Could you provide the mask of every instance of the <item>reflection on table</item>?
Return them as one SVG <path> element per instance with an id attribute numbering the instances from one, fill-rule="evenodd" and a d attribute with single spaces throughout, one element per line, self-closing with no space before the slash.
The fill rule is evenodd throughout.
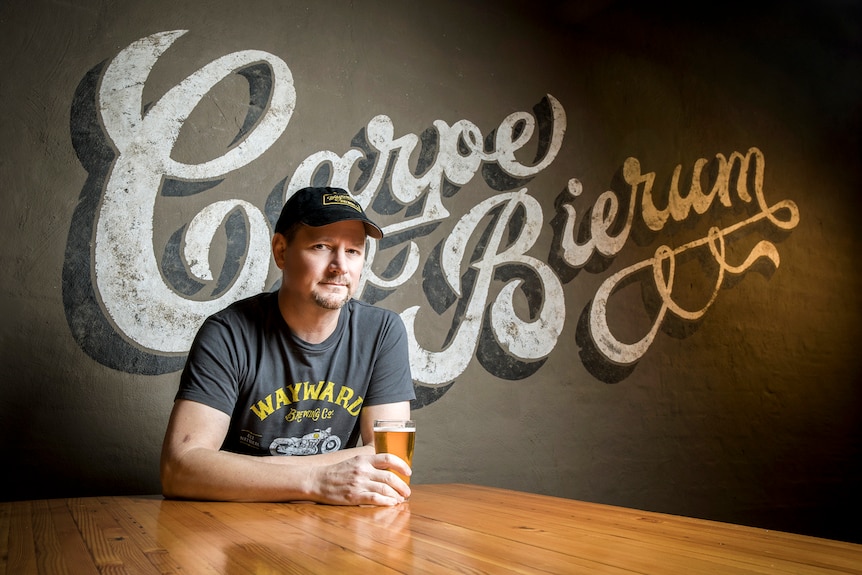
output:
<path id="1" fill-rule="evenodd" d="M 411 500 L 395 508 L 343 507 L 298 503 L 293 504 L 168 501 L 158 496 L 73 498 L 0 503 L 0 573 L 218 573 L 222 574 L 311 573 L 647 573 L 673 574 L 714 573 L 862 573 L 862 545 L 735 525 L 473 485 L 414 485 Z"/>

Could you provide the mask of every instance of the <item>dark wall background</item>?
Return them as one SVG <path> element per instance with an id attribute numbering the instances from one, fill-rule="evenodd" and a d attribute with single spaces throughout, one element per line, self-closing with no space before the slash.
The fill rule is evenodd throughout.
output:
<path id="1" fill-rule="evenodd" d="M 0 245 L 0 417 L 8 499 L 158 491 L 158 453 L 184 353 L 145 346 L 119 328 L 97 279 L 146 276 L 143 259 L 105 268 L 99 250 L 133 237 L 117 225 L 113 239 L 96 232 L 118 146 L 105 132 L 98 93 L 107 66 L 129 45 L 155 33 L 188 29 L 158 60 L 144 84 L 140 109 L 145 113 L 182 79 L 225 54 L 256 49 L 284 60 L 292 75 L 297 101 L 285 131 L 248 166 L 163 185 L 150 220 L 159 277 L 192 308 L 223 293 L 252 258 L 247 249 L 256 224 L 236 210 L 218 226 L 209 256 L 214 279 L 197 281 L 179 246 L 192 218 L 212 202 L 242 200 L 269 218 L 302 161 L 319 151 L 361 150 L 373 117 L 386 115 L 399 136 L 420 135 L 428 147 L 410 157 L 414 172 L 455 156 L 434 155 L 435 122 L 475 124 L 489 154 L 503 118 L 524 111 L 540 122 L 517 161 L 529 166 L 558 144 L 553 162 L 520 180 L 488 159 L 472 175 L 401 202 L 390 170 L 369 207 L 392 230 L 422 213 L 436 193 L 448 214 L 406 227 L 381 246 L 372 268 L 380 278 L 397 277 L 412 241 L 419 257 L 416 271 L 396 287 L 367 286 L 363 296 L 400 313 L 418 305 L 416 336 L 424 350 L 452 352 L 431 361 L 429 374 L 468 359 L 446 382 L 417 381 L 419 441 L 415 464 L 417 482 L 473 482 L 862 542 L 859 523 L 862 457 L 860 217 L 860 4 L 851 1 L 727 4 L 691 9 L 608 1 L 528 3 L 291 2 L 91 2 L 0 4 L 0 128 L 0 218 L 5 239 Z M 641 216 L 643 185 L 636 195 L 632 230 L 622 248 L 577 265 L 564 264 L 561 238 L 589 243 L 591 208 L 608 189 L 621 201 L 621 214 L 631 205 L 624 167 L 635 157 L 643 174 L 653 173 L 656 205 L 666 206 L 676 168 L 684 197 L 699 159 L 705 159 L 704 191 L 716 180 L 717 157 L 760 150 L 765 203 L 793 202 L 775 218 L 799 217 L 784 229 L 763 218 L 725 237 L 725 260 L 745 270 L 717 280 L 716 258 L 703 246 L 678 257 L 673 300 L 701 317 L 662 316 L 654 339 L 633 362 L 614 361 L 594 345 L 602 332 L 587 321 L 603 284 L 616 273 L 655 257 L 660 246 L 679 248 L 763 213 L 732 185 L 728 202 L 650 230 Z M 248 116 L 268 111 L 266 72 L 233 73 L 201 99 L 181 131 L 171 157 L 193 165 L 225 154 Z M 608 301 L 607 328 L 624 345 L 645 337 L 659 316 L 661 300 L 649 273 L 620 284 Z M 535 203 L 509 213 L 510 201 L 463 229 L 457 223 L 478 205 L 524 188 Z M 482 264 L 535 231 L 523 258 L 496 265 L 488 285 L 480 283 Z M 548 94 L 565 110 L 565 134 L 556 142 L 543 128 L 562 125 L 547 114 Z M 542 317 L 548 321 L 510 346 L 501 334 Z M 519 320 L 492 326 L 498 302 L 510 302 Z M 350 186 L 359 192 L 374 159 L 351 171 Z M 461 239 L 465 256 L 454 263 L 440 258 Z M 758 245 L 773 257 L 741 265 Z M 136 202 L 121 205 L 119 221 L 132 221 Z M 566 203 L 574 209 L 574 230 L 564 230 Z M 578 197 L 566 191 L 573 178 L 583 187 Z M 510 217 L 500 237 L 492 235 L 502 217 Z M 513 279 L 523 280 L 510 297 L 505 286 Z"/>

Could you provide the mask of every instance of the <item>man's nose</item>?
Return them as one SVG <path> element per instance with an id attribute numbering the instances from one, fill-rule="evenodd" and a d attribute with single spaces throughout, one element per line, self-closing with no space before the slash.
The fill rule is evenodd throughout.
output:
<path id="1" fill-rule="evenodd" d="M 346 262 L 347 254 L 345 250 L 337 249 L 333 250 L 333 254 L 332 258 L 330 262 L 330 269 L 341 271 L 346 270 Z"/>

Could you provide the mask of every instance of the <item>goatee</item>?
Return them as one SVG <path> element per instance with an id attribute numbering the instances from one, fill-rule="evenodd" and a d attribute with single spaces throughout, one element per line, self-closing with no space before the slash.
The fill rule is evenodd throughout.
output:
<path id="1" fill-rule="evenodd" d="M 334 310 L 340 309 L 342 307 L 351 299 L 351 295 L 349 293 L 343 298 L 339 300 L 333 297 L 326 297 L 316 292 L 312 293 L 314 301 L 317 305 L 325 309 Z"/>
<path id="2" fill-rule="evenodd" d="M 331 281 L 342 282 L 347 292 L 343 298 L 339 299 L 333 295 L 325 295 L 317 291 L 313 291 L 312 294 L 314 300 L 317 305 L 325 309 L 332 310 L 336 310 L 342 307 L 351 299 L 352 295 L 351 283 L 348 279 L 342 276 L 336 276 L 328 279 Z"/>

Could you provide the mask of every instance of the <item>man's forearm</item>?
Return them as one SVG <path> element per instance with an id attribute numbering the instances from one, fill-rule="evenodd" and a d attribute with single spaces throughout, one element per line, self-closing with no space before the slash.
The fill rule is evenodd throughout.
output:
<path id="1" fill-rule="evenodd" d="M 268 463 L 279 465 L 314 466 L 335 464 L 359 455 L 373 455 L 375 450 L 373 445 L 364 445 L 362 446 L 330 452 L 329 453 L 303 456 L 267 456 L 256 458 Z"/>
<path id="2" fill-rule="evenodd" d="M 314 472 L 316 468 L 336 464 L 360 455 L 374 455 L 374 447 L 368 445 L 324 454 L 305 456 L 269 456 L 257 457 L 199 448 L 184 453 L 181 459 L 165 465 L 162 476 L 163 494 L 169 498 L 233 501 L 277 501 L 320 500 L 320 494 Z"/>
<path id="3" fill-rule="evenodd" d="M 169 498 L 233 501 L 287 501 L 313 498 L 313 479 L 311 475 L 313 464 L 302 466 L 274 466 L 267 461 L 276 457 L 254 457 L 202 448 L 186 451 L 182 457 L 163 465 L 162 476 L 163 494 Z"/>

